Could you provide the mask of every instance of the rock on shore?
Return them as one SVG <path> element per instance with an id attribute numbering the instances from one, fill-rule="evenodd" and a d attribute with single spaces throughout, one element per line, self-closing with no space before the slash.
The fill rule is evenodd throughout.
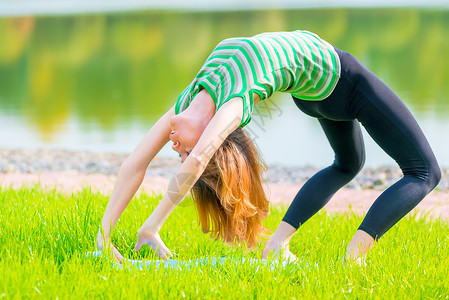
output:
<path id="1" fill-rule="evenodd" d="M 116 175 L 122 163 L 128 155 L 127 154 L 107 153 L 80 152 L 61 150 L 49 150 L 45 149 L 33 150 L 21 150 L 0 148 L 0 173 L 8 173 L 12 172 L 23 173 L 40 173 L 54 171 L 75 171 L 86 174 L 99 173 L 109 175 Z M 401 178 L 402 174 L 398 167 L 390 166 L 381 166 L 373 168 L 365 168 L 345 187 L 353 189 L 372 189 L 383 190 Z M 289 166 L 273 165 L 268 167 L 265 177 L 268 183 L 296 184 L 302 184 L 320 169 L 312 166 Z M 170 177 L 174 175 L 181 165 L 178 159 L 156 157 L 151 163 L 146 173 L 155 176 Z M 442 190 L 449 190 L 449 168 L 442 168 L 443 177 L 437 189 Z"/>

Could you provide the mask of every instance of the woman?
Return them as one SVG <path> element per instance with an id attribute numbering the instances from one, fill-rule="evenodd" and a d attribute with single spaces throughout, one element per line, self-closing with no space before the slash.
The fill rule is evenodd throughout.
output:
<path id="1" fill-rule="evenodd" d="M 365 160 L 364 146 L 359 122 L 386 153 L 396 161 L 403 171 L 404 177 L 382 193 L 371 207 L 347 248 L 346 258 L 352 260 L 364 256 L 382 235 L 421 201 L 439 182 L 441 175 L 436 159 L 423 133 L 410 112 L 394 92 L 350 54 L 337 49 L 316 35 L 306 31 L 264 33 L 248 38 L 230 38 L 219 43 L 204 64 L 194 80 L 182 93 L 173 107 L 158 120 L 122 166 L 102 221 L 105 239 L 119 261 L 123 258 L 109 240 L 111 231 L 119 217 L 142 182 L 147 166 L 163 146 L 171 140 L 183 163 L 175 177 L 170 180 L 166 194 L 139 230 L 135 251 L 146 243 L 164 259 L 173 256 L 158 235 L 164 221 L 191 188 L 193 197 L 204 232 L 212 232 L 212 236 L 228 243 L 243 242 L 254 248 L 267 232 L 261 222 L 269 215 L 269 203 L 263 191 L 261 174 L 265 167 L 251 141 L 241 128 L 250 122 L 252 110 L 258 102 L 268 98 L 276 91 L 289 92 L 299 110 L 318 119 L 335 153 L 335 159 L 332 165 L 320 171 L 307 181 L 297 194 L 277 229 L 266 244 L 262 257 L 266 257 L 271 252 L 285 259 L 295 259 L 288 246 L 292 236 L 301 225 L 325 205 L 337 190 L 349 182 L 361 169 Z M 97 242 L 101 250 L 105 240 L 99 231 Z M 293 130 L 290 137 L 295 138 Z"/>

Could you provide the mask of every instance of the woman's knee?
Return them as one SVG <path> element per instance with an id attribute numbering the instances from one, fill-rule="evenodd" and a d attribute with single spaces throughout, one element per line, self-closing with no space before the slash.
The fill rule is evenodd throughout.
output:
<path id="1" fill-rule="evenodd" d="M 431 162 L 427 164 L 420 167 L 415 166 L 407 168 L 405 167 L 401 167 L 403 172 L 405 176 L 410 176 L 418 179 L 422 181 L 427 187 L 429 192 L 435 188 L 439 183 L 442 177 L 442 173 L 440 168 L 436 160 L 431 160 Z"/>
<path id="2" fill-rule="evenodd" d="M 365 163 L 365 153 L 363 149 L 359 150 L 361 151 L 358 151 L 352 155 L 348 156 L 343 159 L 340 159 L 336 158 L 333 165 L 334 168 L 338 169 L 339 172 L 344 174 L 348 177 L 353 178 L 361 171 Z"/>
<path id="3" fill-rule="evenodd" d="M 436 163 L 436 162 L 432 164 L 428 171 L 428 176 L 427 180 L 429 184 L 429 186 L 431 190 L 435 188 L 439 183 L 440 182 L 442 177 L 442 173 L 438 163 Z"/>

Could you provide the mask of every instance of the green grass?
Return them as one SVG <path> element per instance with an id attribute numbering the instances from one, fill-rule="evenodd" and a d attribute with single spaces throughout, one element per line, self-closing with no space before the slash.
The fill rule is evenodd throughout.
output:
<path id="1" fill-rule="evenodd" d="M 447 221 L 435 220 L 430 222 L 410 216 L 403 219 L 380 240 L 369 254 L 366 267 L 344 266 L 341 262 L 346 246 L 363 218 L 352 213 L 328 215 L 324 212 L 318 214 L 301 227 L 292 239 L 290 248 L 301 260 L 295 270 L 288 269 L 272 271 L 261 266 L 258 272 L 251 266 L 234 267 L 229 265 L 213 266 L 204 266 L 187 271 L 167 270 L 116 270 L 105 260 L 85 259 L 85 252 L 95 251 L 94 242 L 100 221 L 108 200 L 107 196 L 87 190 L 69 195 L 36 187 L 19 189 L 0 188 L 0 298 L 128 298 L 132 299 L 165 298 L 228 298 L 232 299 L 265 298 L 295 299 L 314 298 L 320 299 L 332 297 L 341 298 L 430 298 L 449 299 L 449 227 Z M 207 256 L 236 256 L 245 255 L 239 250 L 214 241 L 201 232 L 194 207 L 187 203 L 175 209 L 160 231 L 161 237 L 177 259 L 184 260 Z M 125 257 L 136 259 L 155 259 L 153 252 L 145 246 L 137 253 L 132 252 L 136 238 L 136 232 L 158 203 L 160 196 L 143 194 L 134 199 L 122 216 L 114 231 L 112 240 Z M 269 229 L 278 225 L 287 207 L 274 207 L 265 224 Z M 246 257 L 260 257 L 258 252 L 250 252 Z"/>

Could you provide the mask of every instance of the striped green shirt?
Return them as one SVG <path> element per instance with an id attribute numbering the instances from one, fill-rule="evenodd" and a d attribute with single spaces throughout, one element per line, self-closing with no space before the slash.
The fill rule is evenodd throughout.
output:
<path id="1" fill-rule="evenodd" d="M 242 97 L 244 101 L 243 116 L 240 127 L 244 126 L 250 122 L 254 106 L 253 93 L 257 93 L 261 100 L 268 98 L 276 91 L 287 92 L 300 99 L 314 101 L 322 100 L 329 96 L 335 87 L 340 76 L 340 60 L 332 45 L 322 39 L 317 35 L 311 32 L 299 31 L 285 32 L 262 33 L 252 37 L 243 37 L 226 39 L 219 43 L 210 55 L 194 79 L 178 98 L 175 107 L 176 114 L 186 109 L 202 88 L 206 89 L 211 96 L 216 106 L 216 111 L 227 101 L 235 97 Z"/>

